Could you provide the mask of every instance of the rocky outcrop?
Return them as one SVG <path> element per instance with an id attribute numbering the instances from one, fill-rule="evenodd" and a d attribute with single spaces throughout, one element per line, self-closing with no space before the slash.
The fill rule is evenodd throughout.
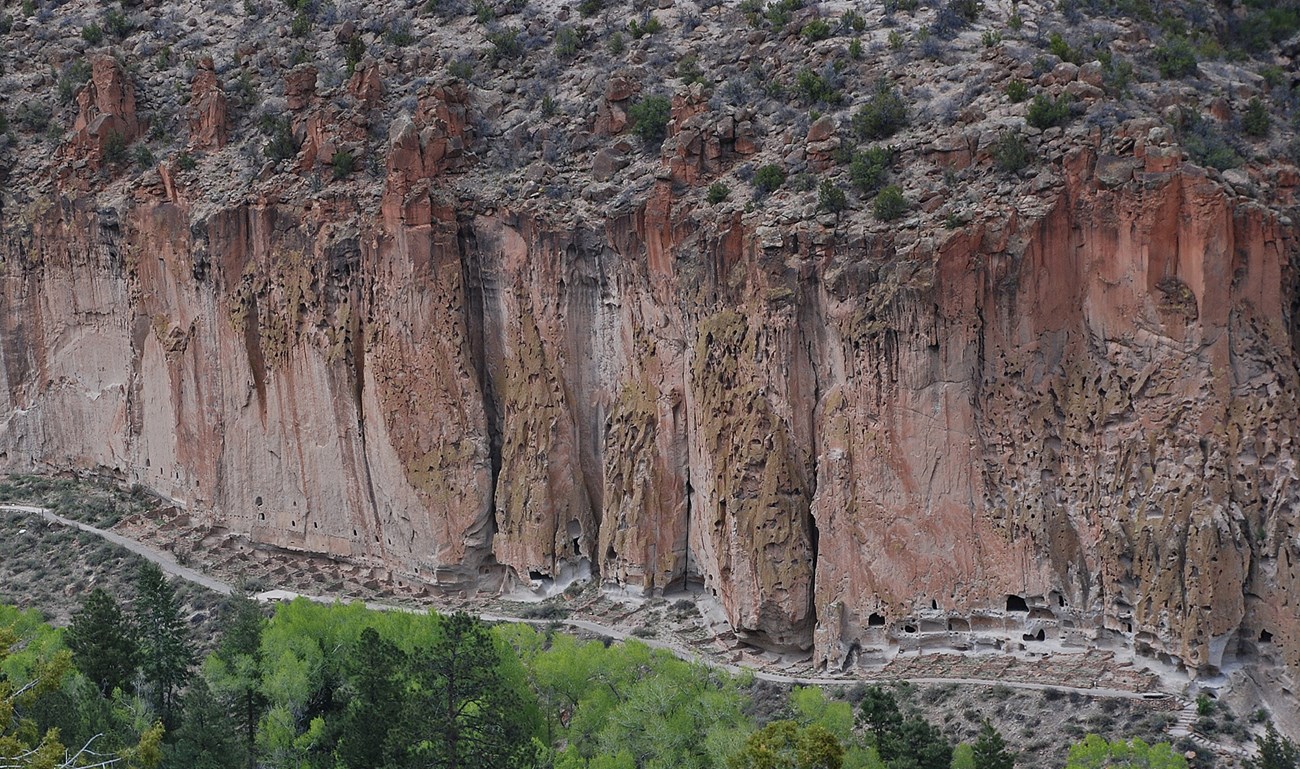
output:
<path id="1" fill-rule="evenodd" d="M 228 140 L 228 125 L 227 100 L 215 73 L 212 57 L 204 57 L 199 63 L 192 81 L 189 111 L 190 146 L 196 149 L 219 149 L 225 146 Z"/>
<path id="2" fill-rule="evenodd" d="M 91 78 L 76 96 L 77 112 L 71 135 L 61 149 L 62 156 L 72 161 L 85 172 L 95 172 L 116 155 L 124 156 L 126 146 L 143 134 L 145 127 L 136 110 L 135 89 L 117 61 L 109 55 L 99 55 L 91 58 Z"/>

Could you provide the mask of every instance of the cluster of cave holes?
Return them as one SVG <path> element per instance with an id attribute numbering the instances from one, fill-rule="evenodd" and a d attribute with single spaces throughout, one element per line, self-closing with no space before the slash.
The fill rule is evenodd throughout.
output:
<path id="1" fill-rule="evenodd" d="M 911 623 L 903 625 L 903 632 L 914 635 L 919 630 L 923 632 L 941 631 L 945 629 L 950 632 L 971 632 L 973 623 L 965 618 L 953 617 L 947 619 L 946 626 L 932 621 L 922 621 L 919 626 Z M 1044 620 L 1055 620 L 1057 615 L 1049 609 L 1040 607 L 1031 608 L 1025 598 L 1019 595 L 1010 594 L 1006 596 L 1005 611 L 1024 613 L 1028 615 L 1027 619 Z M 882 627 L 886 624 L 885 619 L 881 614 L 873 612 L 868 617 L 868 627 Z M 1037 632 L 1022 634 L 1024 641 L 1046 641 L 1046 631 L 1040 628 Z M 1049 597 L 1061 607 L 1068 605 L 1063 594 L 1053 591 Z M 931 610 L 939 610 L 937 600 L 931 599 Z"/>

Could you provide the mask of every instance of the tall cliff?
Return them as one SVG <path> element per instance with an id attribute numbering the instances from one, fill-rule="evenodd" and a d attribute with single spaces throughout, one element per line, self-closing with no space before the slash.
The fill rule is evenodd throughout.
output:
<path id="1" fill-rule="evenodd" d="M 1223 175 L 1186 159 L 1175 132 L 1150 113 L 1024 133 L 1039 160 L 1020 174 L 995 169 L 998 133 L 1023 106 L 1005 106 L 1001 80 L 1035 68 L 1000 48 L 963 67 L 999 86 L 972 95 L 974 112 L 946 129 L 920 121 L 896 138 L 895 176 L 915 207 L 894 223 L 871 217 L 869 199 L 842 212 L 797 189 L 706 204 L 705 187 L 720 178 L 744 189 L 743 166 L 766 160 L 832 176 L 850 108 L 796 130 L 746 107 L 711 104 L 700 85 L 678 87 L 662 148 L 642 153 L 627 135 L 628 109 L 652 64 L 580 81 L 591 100 L 558 117 L 536 117 L 498 68 L 489 84 L 409 82 L 398 65 L 429 52 L 419 44 L 319 88 L 316 66 L 297 66 L 269 79 L 291 150 L 262 165 L 253 113 L 238 121 L 211 60 L 196 61 L 179 145 L 133 173 L 114 154 L 150 129 L 131 73 L 98 53 L 52 154 L 16 163 L 3 195 L 0 294 L 0 458 L 9 469 L 103 468 L 176 498 L 200 515 L 261 542 L 374 562 L 447 591 L 469 592 L 584 575 L 651 593 L 699 582 L 714 593 L 740 637 L 770 649 L 807 649 L 831 668 L 915 648 L 1060 643 L 1130 648 L 1207 674 L 1246 658 L 1300 664 L 1300 498 L 1297 471 L 1300 234 L 1291 218 L 1300 173 L 1267 158 Z M 1103 90 L 1066 62 L 1033 81 L 1047 94 L 1073 93 L 1085 112 L 1104 111 Z M 785 38 L 736 30 L 731 63 L 757 61 L 798 39 L 799 19 Z M 491 159 L 536 145 L 541 154 L 511 171 Z M 715 6 L 704 29 L 726 28 L 740 11 Z M 860 77 L 869 81 L 890 54 L 874 48 Z M 546 144 L 561 140 L 573 157 L 545 160 Z M 559 196 L 549 179 L 562 175 L 575 185 Z"/>

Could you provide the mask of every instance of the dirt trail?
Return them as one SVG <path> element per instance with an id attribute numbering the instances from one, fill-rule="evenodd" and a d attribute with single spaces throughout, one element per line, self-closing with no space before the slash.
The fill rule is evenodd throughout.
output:
<path id="1" fill-rule="evenodd" d="M 683 660 L 726 670 L 734 674 L 751 673 L 758 679 L 779 683 L 827 686 L 850 686 L 855 684 L 904 680 L 916 684 L 954 684 L 984 686 L 1004 686 L 1017 689 L 1074 692 L 1092 697 L 1138 700 L 1151 699 L 1151 695 L 1116 689 L 1075 687 L 1006 680 L 991 680 L 972 678 L 909 678 L 858 676 L 852 677 L 818 677 L 796 676 L 770 672 L 739 664 L 720 663 L 671 642 L 655 639 L 635 638 L 652 648 L 665 650 Z M 103 538 L 159 565 L 166 574 L 179 577 L 224 595 L 232 594 L 234 588 L 228 583 L 178 563 L 170 553 L 95 526 L 64 517 L 38 506 L 0 504 L 0 511 L 20 512 L 40 516 L 48 522 L 71 527 Z M 519 622 L 535 626 L 559 625 L 622 641 L 634 637 L 629 632 L 593 621 L 580 619 L 528 619 L 500 614 L 480 613 L 481 619 L 492 622 Z M 341 596 L 314 596 L 276 589 L 260 595 L 273 594 L 275 598 L 305 597 L 312 601 L 329 602 L 344 600 Z M 411 608 L 366 601 L 367 608 L 383 611 L 417 611 Z M 1171 694 L 1159 694 L 1161 699 Z"/>

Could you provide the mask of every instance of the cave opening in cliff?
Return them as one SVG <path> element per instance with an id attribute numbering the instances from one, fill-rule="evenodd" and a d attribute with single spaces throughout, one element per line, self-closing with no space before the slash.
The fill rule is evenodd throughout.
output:
<path id="1" fill-rule="evenodd" d="M 885 619 L 881 614 L 873 612 L 868 616 L 868 627 L 882 627 L 886 624 Z"/>
<path id="2" fill-rule="evenodd" d="M 1022 639 L 1025 641 L 1036 641 L 1041 642 L 1046 640 L 1045 632 L 1043 629 L 1039 629 L 1037 633 L 1027 633 L 1022 635 Z"/>
<path id="3" fill-rule="evenodd" d="M 1273 635 L 1269 631 L 1265 629 L 1261 629 L 1259 637 L 1259 643 L 1264 644 L 1271 643 L 1273 639 Z"/>
<path id="4" fill-rule="evenodd" d="M 1006 599 L 1006 611 L 1015 612 L 1028 612 L 1029 608 L 1024 597 L 1017 595 L 1008 595 Z"/>

